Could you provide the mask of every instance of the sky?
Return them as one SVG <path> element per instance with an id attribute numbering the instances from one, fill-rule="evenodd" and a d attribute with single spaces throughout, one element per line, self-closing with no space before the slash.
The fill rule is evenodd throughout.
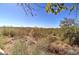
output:
<path id="1" fill-rule="evenodd" d="M 12 3 L 7 4 L 9 3 L 5 4 L 1 4 L 0 2 L 0 26 L 8 26 L 21 27 L 19 26 L 24 27 L 40 27 L 51 28 L 55 28 L 59 27 L 60 21 L 64 19 L 64 17 L 72 18 L 76 18 L 75 14 L 76 14 L 74 10 L 69 16 L 69 11 L 63 11 L 58 14 L 59 15 L 55 15 L 52 13 L 48 14 L 45 10 L 45 8 L 41 8 L 36 5 L 37 6 L 33 6 L 35 9 L 34 13 L 35 11 L 36 15 L 37 16 L 26 15 L 22 7 L 17 5 L 18 4 L 12 4 L 14 3 L 10 4 Z M 41 6 L 42 6 L 42 7 L 46 5 L 47 4 L 37 4 Z M 71 6 L 71 4 L 66 4 L 67 6 Z"/>

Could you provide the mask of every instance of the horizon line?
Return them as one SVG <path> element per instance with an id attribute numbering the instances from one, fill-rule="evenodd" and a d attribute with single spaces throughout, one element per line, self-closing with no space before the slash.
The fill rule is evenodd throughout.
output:
<path id="1" fill-rule="evenodd" d="M 23 27 L 34 28 L 61 28 L 59 27 L 53 27 L 41 26 L 29 26 L 17 25 L 19 26 L 13 25 L 0 25 L 0 27 Z"/>

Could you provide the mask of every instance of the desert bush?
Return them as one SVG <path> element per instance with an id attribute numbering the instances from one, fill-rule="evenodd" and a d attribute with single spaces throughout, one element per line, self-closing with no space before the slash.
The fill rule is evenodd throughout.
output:
<path id="1" fill-rule="evenodd" d="M 38 43 L 33 46 L 32 47 L 32 54 L 39 55 L 47 55 L 51 53 L 47 51 L 48 49 L 49 42 L 47 38 L 42 38 L 40 39 L 36 42 Z"/>
<path id="2" fill-rule="evenodd" d="M 29 55 L 45 55 L 49 53 L 45 50 L 42 50 L 44 49 L 37 45 L 33 45 L 28 48 Z"/>
<path id="3" fill-rule="evenodd" d="M 29 34 L 29 36 L 31 36 L 35 38 L 35 40 L 41 39 L 41 38 L 45 37 L 44 33 L 42 33 L 40 29 L 32 29 Z"/>
<path id="4" fill-rule="evenodd" d="M 66 54 L 69 49 L 71 49 L 71 46 L 61 41 L 55 41 L 57 42 L 50 43 L 48 47 L 48 51 L 55 54 L 61 55 Z"/>
<path id="5" fill-rule="evenodd" d="M 64 33 L 64 39 L 68 39 L 70 45 L 71 44 L 72 44 L 74 39 L 73 38 L 75 35 L 74 31 L 72 31 L 69 29 L 67 29 Z"/>
<path id="6" fill-rule="evenodd" d="M 73 45 L 78 45 L 79 47 L 79 31 L 76 31 L 73 43 Z"/>
<path id="7" fill-rule="evenodd" d="M 74 44 L 79 46 L 79 33 L 78 29 L 77 29 L 73 27 L 65 29 L 63 36 L 64 34 L 64 37 L 63 37 L 65 41 L 67 41 L 68 44 L 73 45 L 74 45 Z"/>
<path id="8" fill-rule="evenodd" d="M 54 42 L 58 40 L 61 40 L 61 37 L 57 36 L 50 34 L 52 35 L 48 35 L 47 38 L 49 42 L 49 43 Z"/>
<path id="9" fill-rule="evenodd" d="M 66 38 L 70 41 L 69 42 L 71 46 L 72 44 L 76 37 L 75 37 L 77 29 L 79 24 L 78 25 L 78 20 L 70 18 L 63 18 L 65 19 L 60 22 L 61 29 L 63 29 L 64 35 L 65 40 Z M 73 38 L 74 38 L 74 39 L 73 40 Z"/>
<path id="10" fill-rule="evenodd" d="M 37 43 L 29 45 L 28 46 L 28 50 L 29 54 L 34 55 L 47 54 L 48 54 L 47 49 L 48 44 L 48 40 L 45 38 L 41 38 L 40 40 L 39 38 L 37 42 L 36 40 Z"/>
<path id="11" fill-rule="evenodd" d="M 2 35 L 7 36 L 9 35 L 9 30 L 8 29 L 4 27 L 2 31 Z"/>
<path id="12" fill-rule="evenodd" d="M 10 37 L 14 37 L 16 34 L 14 30 L 9 30 L 9 35 Z"/>
<path id="13" fill-rule="evenodd" d="M 27 50 L 27 46 L 25 41 L 21 40 L 17 40 L 14 45 L 12 50 L 12 54 L 17 55 L 24 55 L 28 54 Z"/>
<path id="14" fill-rule="evenodd" d="M 47 54 L 47 52 L 41 48 L 42 46 L 43 45 L 39 46 L 39 44 L 29 44 L 32 43 L 28 41 L 26 42 L 23 40 L 18 40 L 14 45 L 12 50 L 12 54 L 17 55 L 34 55 Z"/>
<path id="15" fill-rule="evenodd" d="M 16 35 L 14 34 L 16 34 L 14 29 L 10 28 L 8 28 L 4 27 L 2 31 L 2 35 L 4 36 L 8 36 L 12 37 Z"/>

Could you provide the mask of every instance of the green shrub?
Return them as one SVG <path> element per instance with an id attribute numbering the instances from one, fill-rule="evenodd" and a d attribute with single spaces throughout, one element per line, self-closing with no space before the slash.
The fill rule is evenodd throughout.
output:
<path id="1" fill-rule="evenodd" d="M 67 43 L 69 42 L 70 45 L 74 45 L 74 44 L 79 46 L 79 32 L 77 28 L 75 27 L 70 27 L 64 30 L 64 32 L 63 37 L 64 35 L 64 40 L 68 42 Z"/>
<path id="2" fill-rule="evenodd" d="M 76 31 L 73 43 L 74 45 L 78 45 L 79 47 L 79 31 Z"/>

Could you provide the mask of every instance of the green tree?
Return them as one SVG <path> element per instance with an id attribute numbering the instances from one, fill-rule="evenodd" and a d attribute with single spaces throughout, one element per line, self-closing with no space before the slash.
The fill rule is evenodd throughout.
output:
<path id="1" fill-rule="evenodd" d="M 63 27 L 78 27 L 78 20 L 73 19 L 69 18 L 63 18 L 65 19 L 61 21 L 60 26 Z"/>
<path id="2" fill-rule="evenodd" d="M 60 12 L 64 11 L 65 10 L 69 10 L 71 12 L 76 9 L 77 11 L 78 7 L 78 4 L 76 3 L 72 3 L 72 6 L 67 6 L 66 3 L 48 3 L 46 6 L 46 11 L 49 13 L 54 13 L 56 15 Z"/>
<path id="3" fill-rule="evenodd" d="M 78 40 L 76 38 L 78 37 L 77 33 L 78 29 L 78 24 L 77 20 L 73 19 L 68 18 L 70 19 L 66 18 L 65 19 L 61 21 L 60 25 L 62 29 L 63 31 L 64 29 L 63 33 L 64 31 L 64 38 L 69 40 L 69 44 L 71 44 L 72 45 L 74 41 L 74 40 Z"/>

